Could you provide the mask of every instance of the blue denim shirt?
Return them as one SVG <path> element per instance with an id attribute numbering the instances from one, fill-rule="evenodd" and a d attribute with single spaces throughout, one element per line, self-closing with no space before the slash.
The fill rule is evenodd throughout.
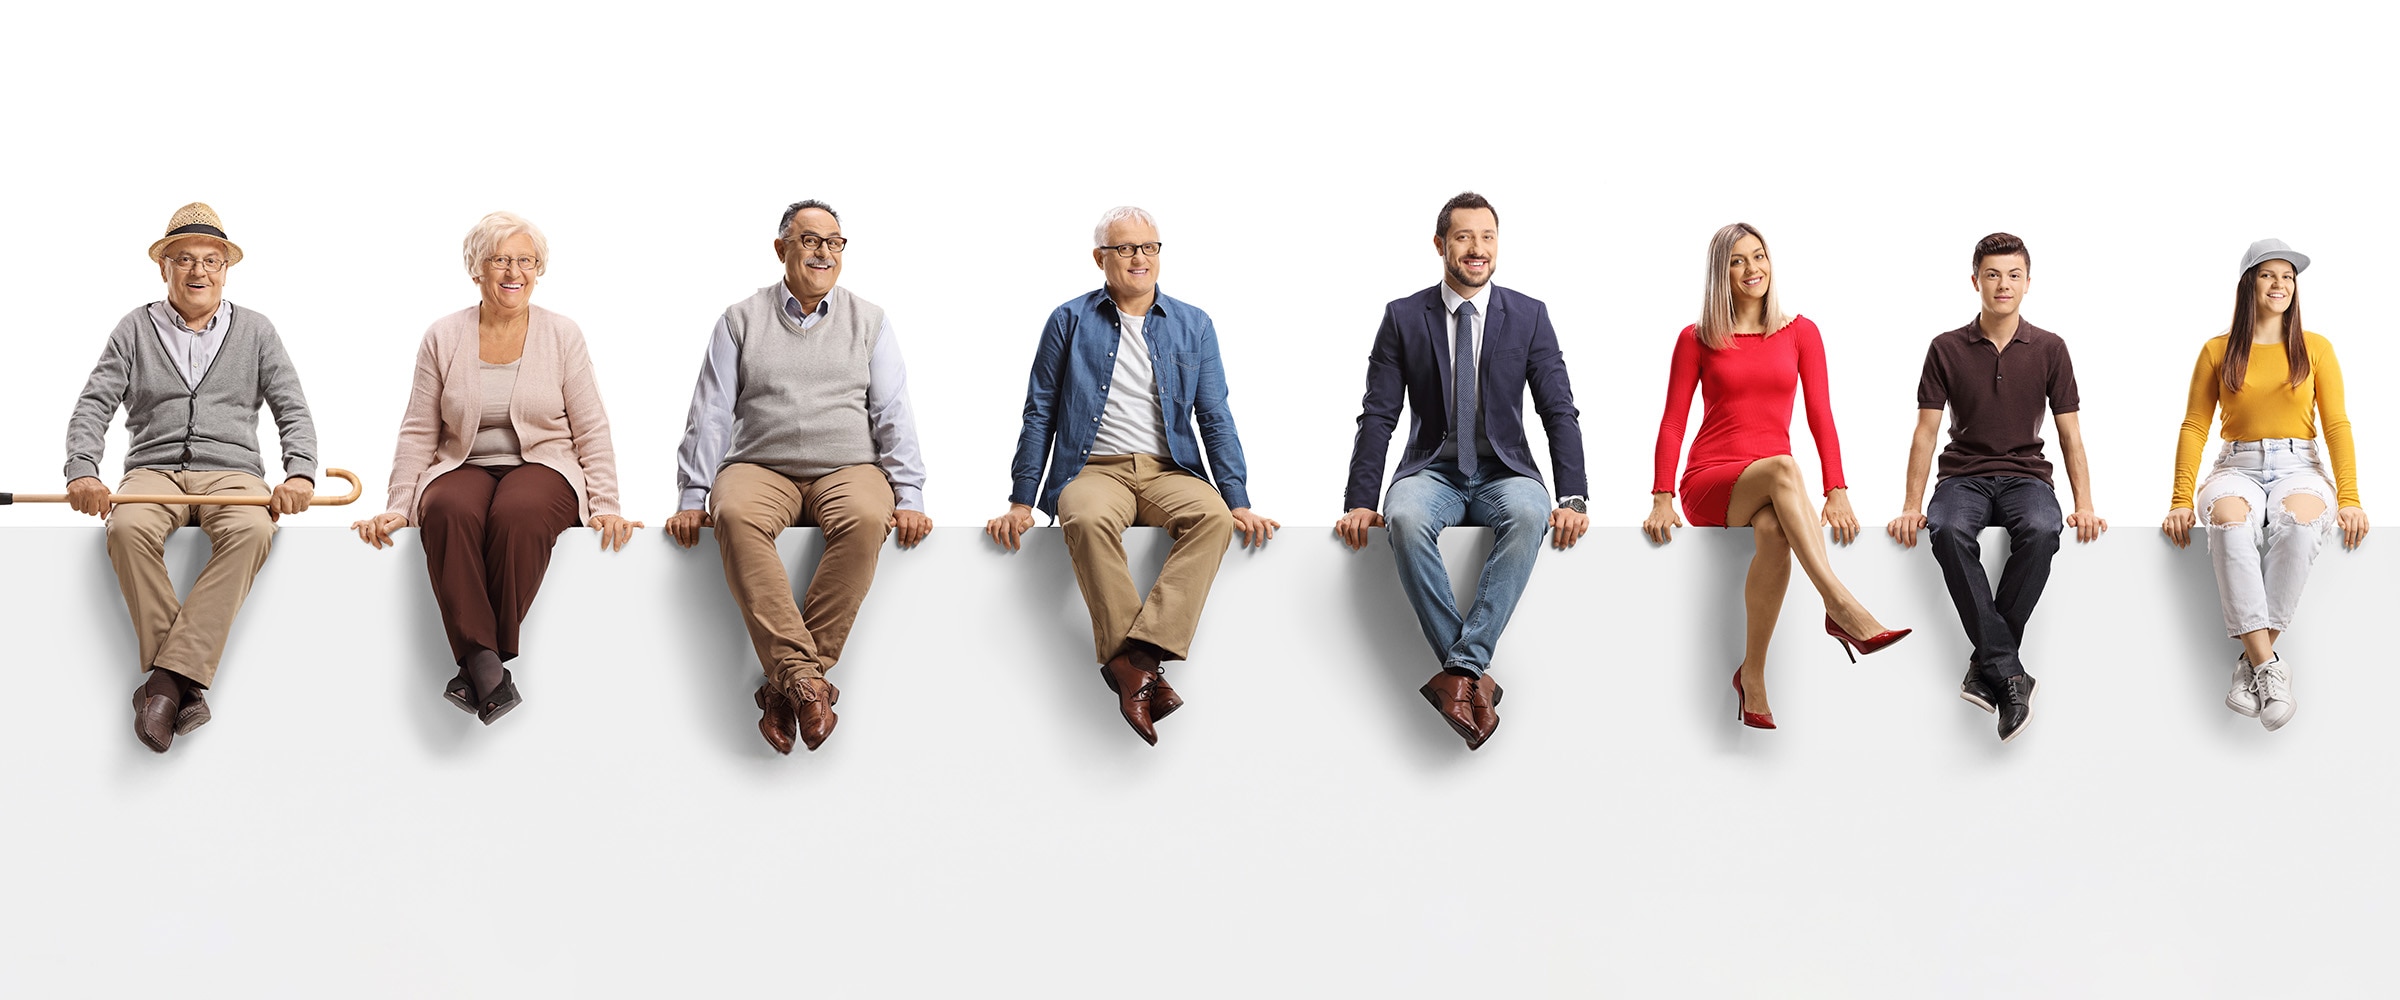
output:
<path id="1" fill-rule="evenodd" d="M 1030 373 L 1021 432 L 1012 468 L 1011 503 L 1025 503 L 1056 517 L 1059 494 L 1087 462 L 1099 427 L 1120 338 L 1116 307 L 1103 288 L 1059 306 L 1047 320 Z M 1183 470 L 1212 480 L 1230 509 L 1247 508 L 1246 468 L 1233 417 L 1227 405 L 1227 389 L 1213 324 L 1202 309 L 1157 293 L 1141 331 L 1149 347 L 1172 464 Z"/>

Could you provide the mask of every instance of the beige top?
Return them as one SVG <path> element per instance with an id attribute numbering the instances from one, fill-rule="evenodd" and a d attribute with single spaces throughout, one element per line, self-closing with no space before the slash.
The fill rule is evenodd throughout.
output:
<path id="1" fill-rule="evenodd" d="M 480 362 L 483 406 L 466 464 L 480 466 L 514 466 L 522 463 L 520 443 L 510 414 L 511 402 L 521 360 L 504 364 Z"/>
<path id="2" fill-rule="evenodd" d="M 560 473 L 575 490 L 580 518 L 619 514 L 618 485 L 608 425 L 582 334 L 574 321 L 536 306 L 530 309 L 528 328 L 510 399 L 510 416 L 523 461 L 542 464 Z M 472 306 L 434 321 L 420 345 L 409 403 L 403 417 L 391 473 L 386 511 L 405 515 L 417 524 L 422 490 L 436 478 L 461 466 L 470 454 L 485 406 L 477 327 L 478 307 Z"/>

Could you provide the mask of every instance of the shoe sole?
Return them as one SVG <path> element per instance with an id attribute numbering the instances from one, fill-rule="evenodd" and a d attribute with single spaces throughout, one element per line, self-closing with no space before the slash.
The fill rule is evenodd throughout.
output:
<path id="1" fill-rule="evenodd" d="M 2246 706 L 2236 702 L 2230 694 L 2226 699 L 2226 704 L 2229 709 L 2239 715 L 2250 718 L 2258 718 L 2260 709 L 2256 705 Z"/>
<path id="2" fill-rule="evenodd" d="M 1996 713 L 1996 706 L 1991 701 L 1981 698 L 1962 689 L 1959 696 L 1964 701 L 1988 713 Z"/>
<path id="3" fill-rule="evenodd" d="M 184 706 L 179 712 L 174 730 L 175 734 L 179 736 L 185 735 L 212 720 L 212 714 L 204 702 L 199 702 L 192 705 Z"/>
<path id="4" fill-rule="evenodd" d="M 2269 722 L 2262 712 L 2258 717 L 2264 729 L 2269 732 L 2275 732 L 2287 725 L 2296 712 L 2296 704 L 2293 712 L 2286 715 L 2281 722 Z"/>

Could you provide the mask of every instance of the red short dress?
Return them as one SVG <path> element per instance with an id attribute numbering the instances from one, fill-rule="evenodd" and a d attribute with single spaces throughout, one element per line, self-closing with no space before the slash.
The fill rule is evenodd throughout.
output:
<path id="1" fill-rule="evenodd" d="M 1693 325 L 1683 329 L 1675 345 L 1665 406 L 1654 452 L 1654 492 L 1680 492 L 1684 517 L 1692 526 L 1725 526 L 1733 485 L 1750 464 L 1762 458 L 1791 454 L 1789 430 L 1796 387 L 1806 389 L 1808 422 L 1818 451 L 1826 491 L 1846 487 L 1828 393 L 1824 350 L 1820 332 L 1810 320 L 1797 316 L 1771 335 L 1735 335 L 1722 350 L 1703 346 Z M 1699 389 L 1704 405 L 1701 427 L 1693 440 L 1679 490 L 1675 475 L 1695 389 Z"/>

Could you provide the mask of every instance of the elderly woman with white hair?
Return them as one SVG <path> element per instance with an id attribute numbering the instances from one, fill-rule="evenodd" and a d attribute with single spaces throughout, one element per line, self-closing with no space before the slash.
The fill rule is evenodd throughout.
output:
<path id="1" fill-rule="evenodd" d="M 434 592 L 459 672 L 446 687 L 446 698 L 489 725 L 521 702 L 506 661 L 518 656 L 519 628 L 540 587 L 556 538 L 569 527 L 585 523 L 599 533 L 603 549 L 621 549 L 641 524 L 619 516 L 616 469 L 606 417 L 582 335 L 575 322 L 529 303 L 547 258 L 547 240 L 532 222 L 497 211 L 479 220 L 464 242 L 464 265 L 482 295 L 479 304 L 435 320 L 423 338 L 394 457 L 386 513 L 353 524 L 362 539 L 380 550 L 398 527 L 419 526 Z"/>

